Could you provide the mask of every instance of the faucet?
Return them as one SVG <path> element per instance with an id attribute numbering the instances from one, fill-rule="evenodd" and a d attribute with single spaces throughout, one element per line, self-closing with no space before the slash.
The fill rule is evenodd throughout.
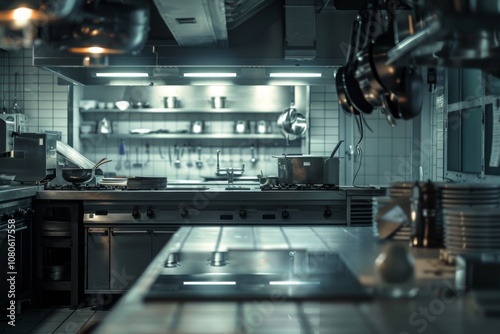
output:
<path id="1" fill-rule="evenodd" d="M 245 166 L 244 162 L 241 168 L 228 167 L 224 168 L 220 168 L 219 158 L 222 151 L 218 150 L 217 151 L 216 174 L 217 176 L 227 175 L 228 184 L 228 188 L 232 186 L 234 182 L 234 175 L 238 175 L 238 176 L 243 174 Z"/>

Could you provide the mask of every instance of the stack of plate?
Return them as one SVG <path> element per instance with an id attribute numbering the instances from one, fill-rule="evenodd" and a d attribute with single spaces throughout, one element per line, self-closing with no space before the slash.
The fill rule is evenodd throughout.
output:
<path id="1" fill-rule="evenodd" d="M 460 209 L 469 207 L 472 208 L 493 208 L 500 205 L 500 185 L 486 184 L 477 184 L 464 183 L 460 184 L 445 184 L 442 186 L 441 197 L 441 204 L 444 209 Z"/>
<path id="2" fill-rule="evenodd" d="M 472 254 L 496 252 L 500 252 L 500 208 L 478 208 L 476 209 L 450 209 L 444 210 L 445 242 L 447 256 L 452 258 L 459 254 Z"/>
<path id="3" fill-rule="evenodd" d="M 403 199 L 393 199 L 390 197 L 372 197 L 372 223 L 373 233 L 375 237 L 381 239 L 404 240 L 404 241 L 409 240 L 411 233 L 410 219 L 407 213 L 410 205 L 409 200 Z"/>
<path id="4" fill-rule="evenodd" d="M 391 202 L 391 198 L 386 196 L 382 196 L 384 197 L 372 197 L 372 224 L 373 232 L 374 236 L 378 238 L 379 236 L 377 224 L 377 215 L 380 210 L 381 210 Z"/>
<path id="5" fill-rule="evenodd" d="M 118 177 L 116 178 L 103 178 L 99 183 L 100 185 L 107 186 L 114 186 L 118 187 L 123 186 L 127 186 L 127 178 L 123 177 Z"/>
<path id="6" fill-rule="evenodd" d="M 415 184 L 415 182 L 395 182 L 391 184 L 390 188 L 388 188 L 388 195 L 392 198 L 408 198 L 408 200 L 411 196 L 411 192 L 412 188 Z"/>
<path id="7" fill-rule="evenodd" d="M 131 190 L 152 190 L 165 189 L 167 186 L 167 177 L 129 177 L 127 180 L 127 188 Z"/>

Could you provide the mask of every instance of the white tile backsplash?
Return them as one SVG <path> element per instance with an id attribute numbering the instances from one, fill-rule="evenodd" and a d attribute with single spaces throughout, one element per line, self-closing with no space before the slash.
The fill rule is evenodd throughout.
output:
<path id="1" fill-rule="evenodd" d="M 68 86 L 57 86 L 57 77 L 46 70 L 32 66 L 32 49 L 27 49 L 14 52 L 1 52 L 0 56 L 3 60 L 4 67 L 2 69 L 4 82 L 6 83 L 5 102 L 6 106 L 12 106 L 15 92 L 17 91 L 17 99 L 22 110 L 28 117 L 28 127 L 30 132 L 39 132 L 47 130 L 53 130 L 62 132 L 63 139 L 67 140 Z M 17 88 L 14 84 L 16 71 L 18 73 L 17 80 Z"/>

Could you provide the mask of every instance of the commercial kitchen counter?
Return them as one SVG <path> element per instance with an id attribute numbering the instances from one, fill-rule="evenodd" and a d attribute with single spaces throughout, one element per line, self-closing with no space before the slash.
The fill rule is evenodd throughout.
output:
<path id="1" fill-rule="evenodd" d="M 28 186 L 20 185 L 18 186 L 10 186 L 0 187 L 0 203 L 2 202 L 11 201 L 23 198 L 34 197 L 38 191 L 44 187 L 38 186 Z"/>
<path id="2" fill-rule="evenodd" d="M 116 305 L 96 330 L 96 334 L 121 333 L 286 333 L 381 333 L 468 333 L 475 332 L 488 333 L 497 332 L 500 327 L 500 318 L 485 317 L 478 310 L 470 293 L 466 295 L 453 289 L 454 267 L 446 266 L 437 261 L 437 250 L 413 249 L 419 294 L 415 298 L 393 299 L 376 295 L 374 281 L 374 261 L 382 246 L 373 238 L 371 227 L 312 226 L 260 227 L 215 227 L 182 227 L 152 262 L 133 287 Z M 209 301 L 186 300 L 182 298 L 150 301 L 147 296 L 165 271 L 172 270 L 165 264 L 179 262 L 178 270 L 186 270 L 183 254 L 198 252 L 209 254 L 224 252 L 233 249 L 254 251 L 273 250 L 295 251 L 299 249 L 324 252 L 327 257 L 339 254 L 343 261 L 365 286 L 373 298 L 365 299 L 349 299 L 324 301 L 312 300 L 295 301 L 272 294 L 267 298 L 250 298 L 236 301 L 221 301 L 216 299 Z M 224 265 L 214 269 L 207 263 L 203 263 L 197 268 L 209 272 L 224 272 Z M 163 293 L 179 293 L 175 286 L 163 285 L 167 289 Z M 248 265 L 249 271 L 252 265 L 266 265 L 261 262 L 250 260 Z M 180 255 L 174 261 L 168 256 L 173 253 Z M 230 254 L 228 269 L 232 263 Z"/>
<path id="3" fill-rule="evenodd" d="M 46 190 L 38 192 L 37 198 L 44 200 L 73 200 L 96 201 L 136 201 L 139 199 L 142 201 L 152 201 L 176 199 L 182 201 L 192 200 L 194 195 L 203 193 L 205 197 L 212 199 L 232 201 L 236 199 L 244 201 L 257 199 L 262 200 L 273 200 L 278 198 L 281 200 L 293 199 L 294 200 L 344 200 L 347 194 L 341 190 L 317 191 L 279 191 L 270 190 L 262 191 L 258 186 L 251 188 L 226 190 L 226 186 L 212 185 L 208 187 L 200 186 L 172 186 L 162 190 L 86 190 L 82 191 L 74 190 Z"/>

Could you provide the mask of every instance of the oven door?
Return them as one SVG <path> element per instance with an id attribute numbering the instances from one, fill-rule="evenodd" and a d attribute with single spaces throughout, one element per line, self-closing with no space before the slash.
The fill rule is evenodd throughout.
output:
<path id="1" fill-rule="evenodd" d="M 15 266 L 13 272 L 16 272 L 16 300 L 20 301 L 29 297 L 32 289 L 32 241 L 31 218 L 30 214 L 21 217 L 15 218 L 15 228 L 14 239 L 9 239 L 15 241 Z M 0 228 L 0 266 L 5 269 L 0 272 L 0 291 L 8 291 L 8 284 L 7 279 L 9 275 L 8 266 L 9 241 L 8 236 L 8 225 L 6 221 L 2 221 Z M 0 306 L 3 306 L 9 303 L 7 293 L 1 295 Z"/>

